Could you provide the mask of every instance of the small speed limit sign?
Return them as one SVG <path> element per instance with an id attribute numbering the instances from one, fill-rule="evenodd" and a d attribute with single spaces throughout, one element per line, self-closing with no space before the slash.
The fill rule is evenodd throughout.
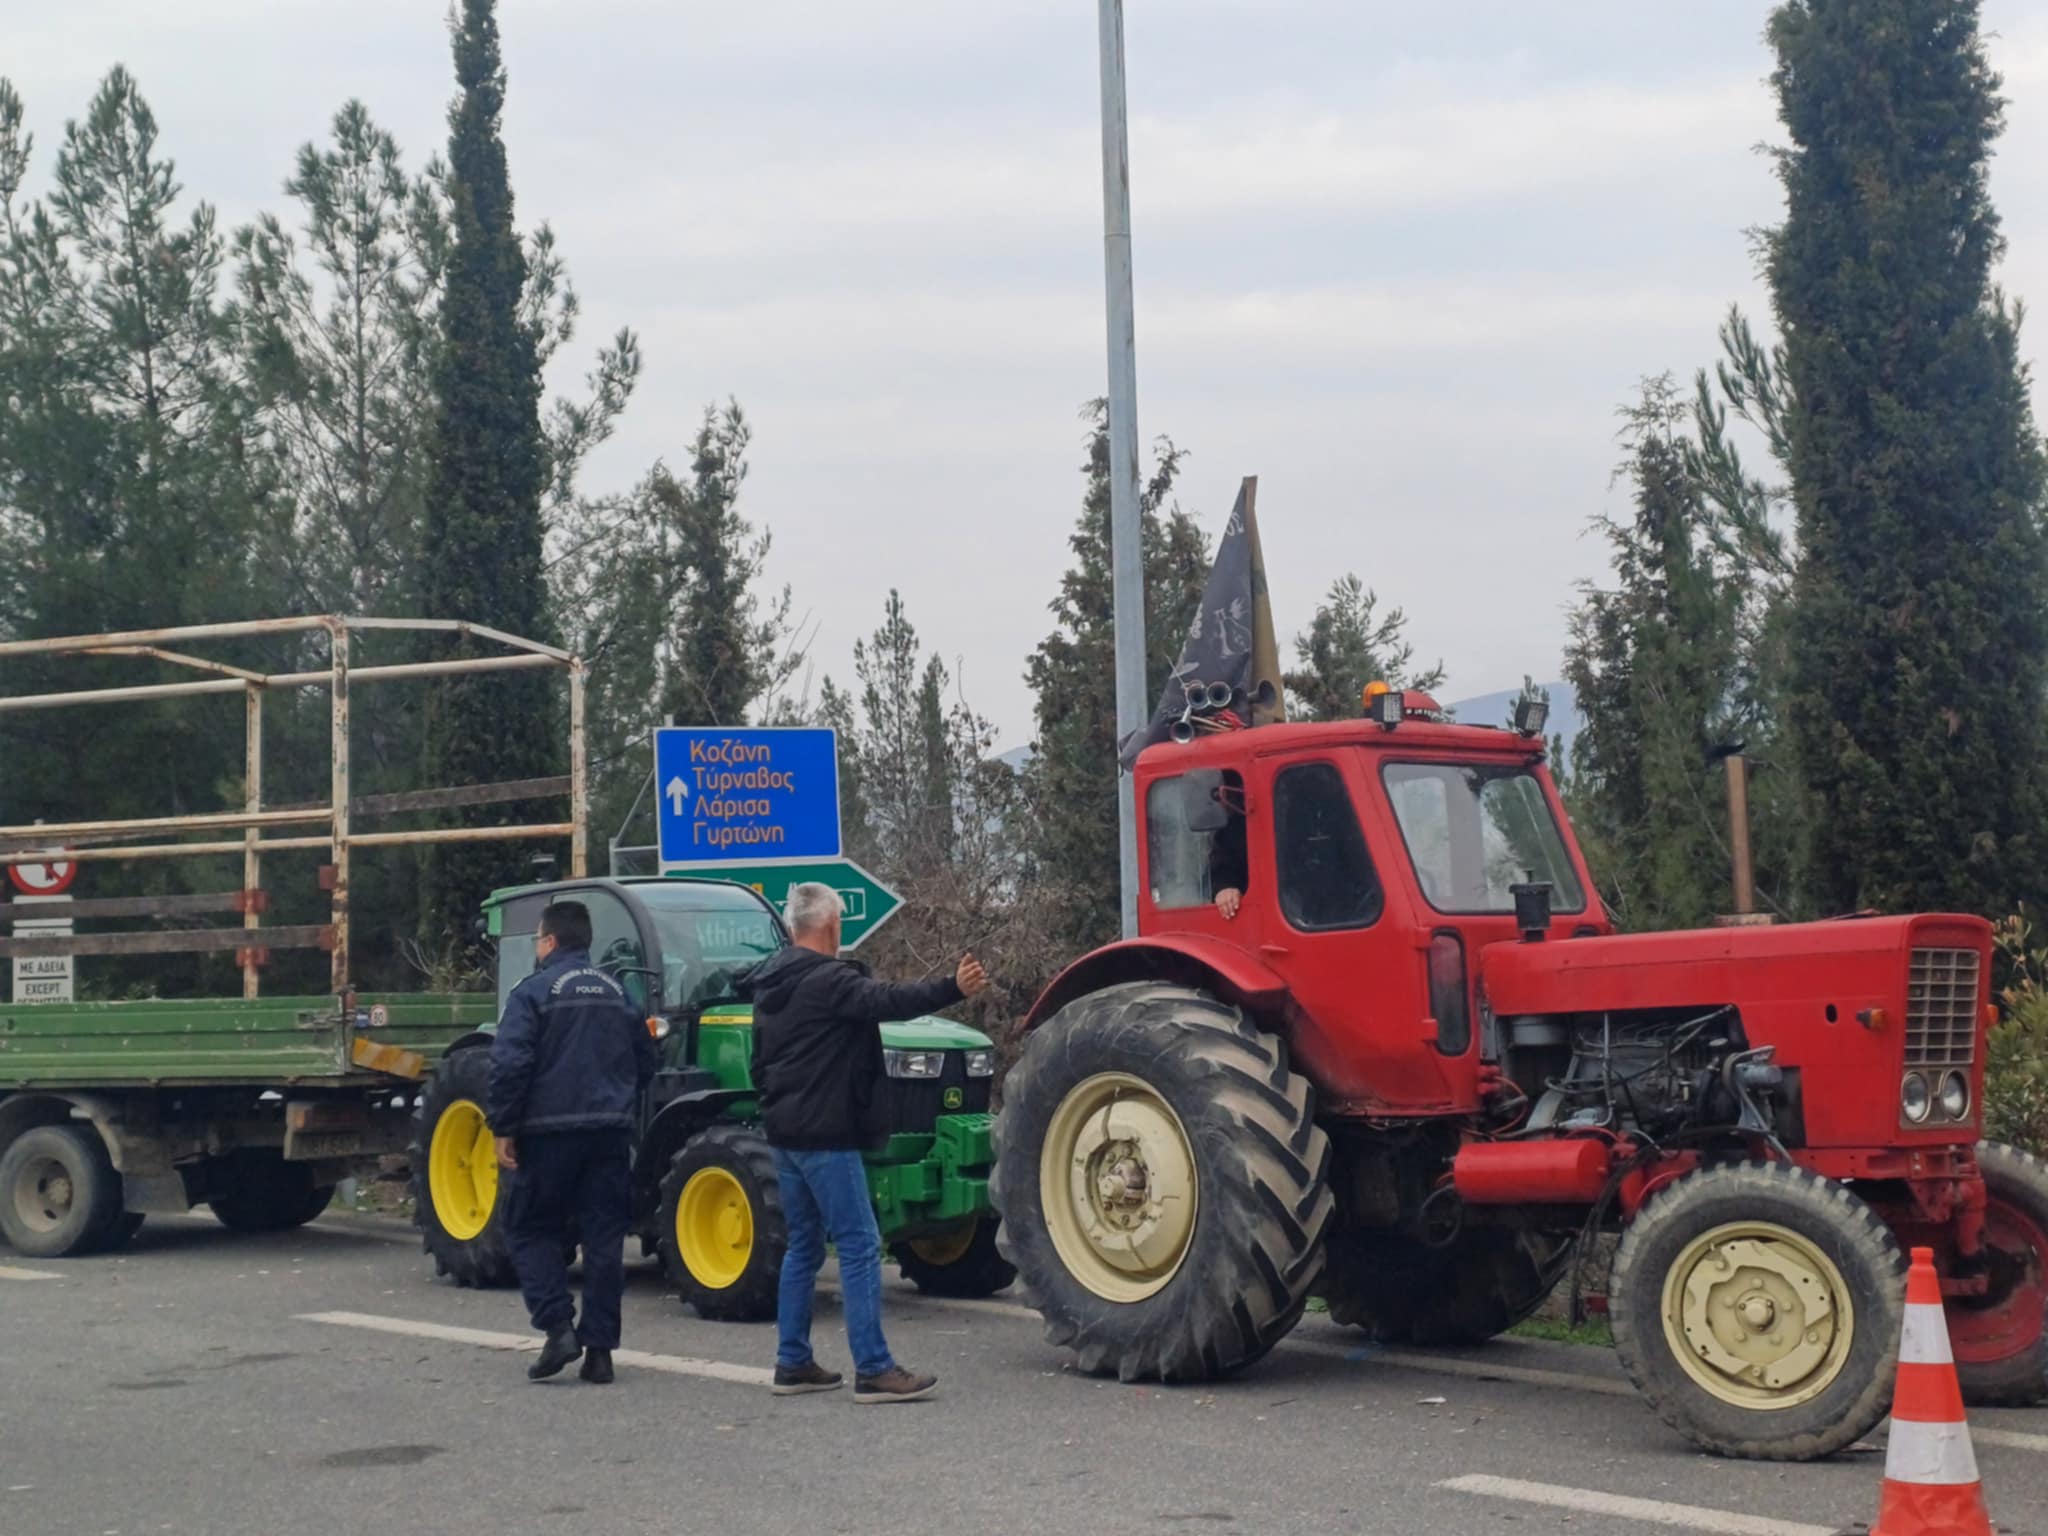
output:
<path id="1" fill-rule="evenodd" d="M 72 884 L 77 872 L 76 863 L 68 861 L 20 864 L 10 867 L 8 873 L 13 884 L 25 894 L 40 896 L 52 896 L 64 893 Z"/>

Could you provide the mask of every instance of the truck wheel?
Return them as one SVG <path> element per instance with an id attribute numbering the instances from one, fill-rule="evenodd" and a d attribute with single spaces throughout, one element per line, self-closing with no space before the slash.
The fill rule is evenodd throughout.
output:
<path id="1" fill-rule="evenodd" d="M 1626 1227 L 1615 1261 L 1609 1296 L 1618 1358 L 1638 1389 L 1665 1422 L 1711 1453 L 1753 1459 L 1807 1461 L 1855 1443 L 1885 1417 L 1894 1387 L 1903 1318 L 1905 1262 L 1893 1233 L 1851 1189 L 1787 1162 L 1749 1162 L 1700 1169 L 1660 1190 Z"/>
<path id="2" fill-rule="evenodd" d="M 1032 1035 L 1006 1085 L 990 1194 L 1001 1216 L 998 1249 L 1018 1270 L 1027 1300 L 1043 1315 L 1051 1343 L 1071 1347 L 1086 1371 L 1173 1382 L 1219 1378 L 1260 1358 L 1297 1323 L 1323 1262 L 1322 1240 L 1335 1204 L 1326 1180 L 1330 1141 L 1314 1121 L 1310 1083 L 1289 1070 L 1284 1044 L 1233 1008 L 1195 989 L 1139 982 L 1108 988 L 1070 1002 Z"/>
<path id="3" fill-rule="evenodd" d="M 1990 1287 L 1984 1296 L 1951 1298 L 1945 1311 L 1959 1378 L 1967 1402 L 1985 1406 L 2029 1406 L 2048 1400 L 2048 1241 L 2048 1163 L 2003 1144 L 1982 1143 L 1977 1154 L 1987 1186 L 1986 1235 Z"/>
<path id="4" fill-rule="evenodd" d="M 1535 1313 L 1565 1273 L 1577 1248 L 1573 1237 L 1495 1228 L 1468 1229 L 1444 1247 L 1431 1247 L 1406 1234 L 1383 1231 L 1333 1233 L 1328 1244 L 1328 1263 L 1319 1289 L 1335 1323 L 1362 1328 L 1376 1342 L 1426 1345 L 1478 1344 L 1497 1336 Z"/>
<path id="5" fill-rule="evenodd" d="M 954 1298 L 977 1298 L 991 1296 L 1011 1286 L 1018 1272 L 998 1251 L 998 1221 L 990 1216 L 964 1225 L 954 1231 L 898 1243 L 890 1249 L 902 1275 L 925 1294 Z"/>
<path id="6" fill-rule="evenodd" d="M 106 1245 L 118 1229 L 122 1215 L 122 1185 L 99 1134 L 78 1125 L 41 1125 L 22 1132 L 0 1155 L 0 1236 L 21 1256 L 49 1258 L 89 1253 Z"/>
<path id="7" fill-rule="evenodd" d="M 333 1186 L 315 1185 L 309 1165 L 287 1162 L 280 1151 L 245 1149 L 224 1160 L 225 1165 L 216 1173 L 224 1188 L 208 1202 L 217 1220 L 231 1231 L 246 1233 L 276 1232 L 303 1226 L 324 1211 L 332 1198 Z"/>
<path id="8" fill-rule="evenodd" d="M 696 1135 L 676 1153 L 661 1186 L 661 1251 L 665 1274 L 680 1289 L 681 1299 L 708 1320 L 761 1321 L 775 1317 L 780 1271 L 788 1237 L 772 1149 L 756 1132 L 739 1125 L 718 1125 Z"/>
<path id="9" fill-rule="evenodd" d="M 509 1188 L 500 1181 L 493 1136 L 484 1116 L 489 1070 L 488 1050 L 471 1046 L 446 1056 L 437 1064 L 415 1108 L 409 1155 L 415 1224 L 421 1230 L 423 1250 L 435 1259 L 437 1274 L 449 1276 L 460 1286 L 493 1287 L 508 1285 L 515 1279 L 503 1213 Z"/>

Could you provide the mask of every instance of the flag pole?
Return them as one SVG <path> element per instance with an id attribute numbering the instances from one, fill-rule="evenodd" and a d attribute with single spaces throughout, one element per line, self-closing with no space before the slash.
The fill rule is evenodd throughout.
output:
<path id="1" fill-rule="evenodd" d="M 1112 574 L 1117 736 L 1119 743 L 1145 726 L 1151 707 L 1146 695 L 1145 605 L 1137 443 L 1134 317 L 1122 0 L 1098 0 L 1107 335 Z M 1136 935 L 1138 878 L 1135 784 L 1129 773 L 1118 771 L 1122 935 Z"/>

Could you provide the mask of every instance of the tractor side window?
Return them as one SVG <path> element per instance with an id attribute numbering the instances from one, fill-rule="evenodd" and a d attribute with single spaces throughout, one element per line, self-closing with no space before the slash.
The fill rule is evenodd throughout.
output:
<path id="1" fill-rule="evenodd" d="M 496 964 L 498 1009 L 501 1019 L 514 988 L 534 970 L 536 955 L 536 931 L 539 914 L 546 901 L 540 896 L 514 899 L 506 904 L 500 917 L 500 932 L 496 947 Z"/>
<path id="2" fill-rule="evenodd" d="M 1207 793 L 1203 785 L 1180 776 L 1153 781 L 1146 795 L 1147 873 L 1151 902 L 1162 911 L 1209 906 L 1217 891 L 1228 886 L 1242 891 L 1248 883 L 1242 776 L 1229 770 L 1223 774 L 1222 796 L 1230 816 L 1221 831 L 1196 831 L 1189 826 L 1190 797 Z"/>
<path id="3" fill-rule="evenodd" d="M 648 963 L 637 926 L 624 902 L 608 892 L 592 890 L 576 893 L 574 898 L 583 902 L 589 910 L 593 932 L 591 955 L 593 964 L 614 976 L 636 1008 L 644 1010 L 648 1007 L 649 989 L 647 975 L 629 968 L 645 968 Z"/>
<path id="4" fill-rule="evenodd" d="M 1297 930 L 1318 931 L 1365 928 L 1376 922 L 1383 908 L 1383 892 L 1372 865 L 1350 796 L 1334 763 L 1311 763 L 1287 768 L 1276 778 L 1273 802 L 1279 902 L 1286 920 Z"/>

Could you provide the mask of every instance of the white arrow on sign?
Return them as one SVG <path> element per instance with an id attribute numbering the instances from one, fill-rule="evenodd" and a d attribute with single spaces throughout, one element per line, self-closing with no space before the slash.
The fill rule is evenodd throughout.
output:
<path id="1" fill-rule="evenodd" d="M 688 796 L 688 789 L 683 779 L 679 775 L 671 778 L 664 791 L 665 795 L 671 802 L 673 814 L 680 818 L 685 812 L 685 802 Z"/>

